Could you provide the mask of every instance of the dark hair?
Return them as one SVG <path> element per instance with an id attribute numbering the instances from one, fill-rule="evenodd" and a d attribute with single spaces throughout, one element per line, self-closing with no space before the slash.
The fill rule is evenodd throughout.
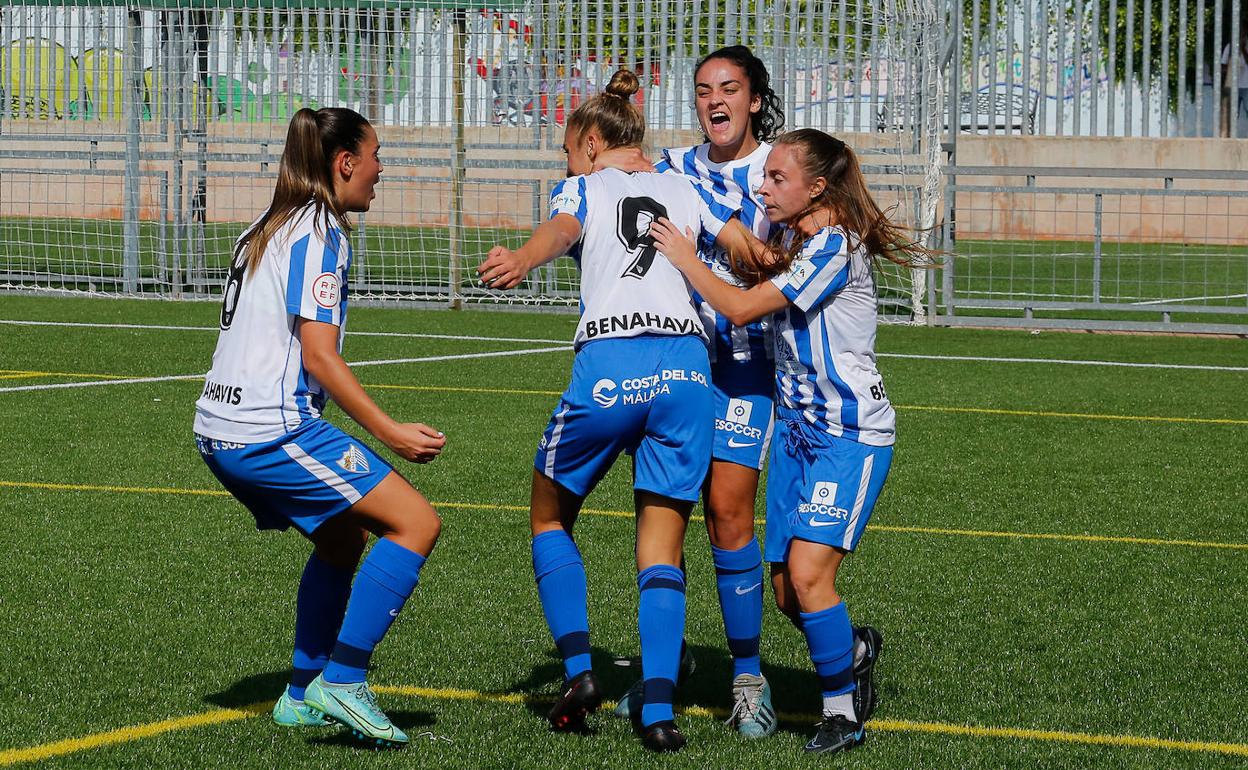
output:
<path id="1" fill-rule="evenodd" d="M 751 133 L 758 142 L 770 142 L 778 134 L 785 124 L 785 119 L 780 99 L 771 87 L 769 74 L 764 64 L 747 46 L 735 45 L 721 48 L 709 54 L 698 61 L 694 70 L 695 80 L 698 72 L 704 64 L 713 59 L 721 59 L 729 61 L 740 67 L 745 73 L 749 82 L 750 94 L 759 96 L 761 103 L 760 111 L 751 114 Z"/>
<path id="2" fill-rule="evenodd" d="M 830 210 L 849 238 L 847 248 L 852 251 L 863 245 L 870 257 L 883 257 L 905 267 L 928 267 L 935 252 L 922 246 L 911 235 L 915 232 L 910 228 L 893 223 L 872 197 L 855 153 L 841 140 L 815 129 L 799 129 L 783 134 L 773 144 L 773 152 L 786 145 L 797 149 L 797 159 L 807 179 L 812 181 L 822 177 L 825 181 L 824 190 L 809 205 L 790 220 L 789 225 L 795 225 L 809 214 L 822 209 Z M 735 271 L 748 282 L 755 283 L 787 271 L 803 246 L 802 238 L 794 238 L 785 248 L 782 229 L 776 232 L 764 255 L 751 254 L 749 260 L 738 260 Z"/>
<path id="3" fill-rule="evenodd" d="M 331 170 L 333 159 L 342 150 L 357 154 L 369 123 L 362 115 L 348 108 L 323 108 L 315 111 L 304 107 L 295 113 L 289 125 L 272 201 L 267 211 L 239 240 L 235 247 L 235 260 L 245 252 L 250 275 L 258 267 L 270 239 L 310 201 L 316 206 L 316 222 L 328 211 L 345 233 L 351 230 L 347 214 L 336 197 Z"/>
<path id="4" fill-rule="evenodd" d="M 630 97 L 639 91 L 640 83 L 635 73 L 626 69 L 621 69 L 613 74 L 604 92 L 596 95 L 580 105 L 567 119 L 566 129 L 581 132 L 596 128 L 609 149 L 616 147 L 641 146 L 645 132 L 645 120 L 639 109 L 631 103 Z"/>

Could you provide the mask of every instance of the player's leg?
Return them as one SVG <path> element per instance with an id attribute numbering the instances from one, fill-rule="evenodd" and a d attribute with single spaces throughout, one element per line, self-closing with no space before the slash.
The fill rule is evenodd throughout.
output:
<path id="1" fill-rule="evenodd" d="M 640 424 L 638 409 L 618 398 L 595 397 L 595 388 L 605 380 L 617 384 L 633 374 L 619 371 L 621 366 L 635 364 L 630 340 L 604 340 L 585 345 L 574 359 L 572 379 L 540 440 L 534 463 L 530 514 L 533 567 L 543 614 L 564 663 L 564 680 L 560 696 L 547 716 L 555 730 L 580 730 L 587 715 L 598 708 L 603 697 L 591 667 L 585 567 L 571 533 L 583 499 L 601 479 Z"/>
<path id="2" fill-rule="evenodd" d="M 643 682 L 642 706 L 636 719 L 645 743 L 651 750 L 678 751 L 685 743 L 684 737 L 675 726 L 673 704 L 680 663 L 686 612 L 684 573 L 679 566 L 688 518 L 693 504 L 638 489 L 635 493 L 635 503 L 638 514 L 636 555 L 639 593 L 638 616 Z"/>
<path id="3" fill-rule="evenodd" d="M 310 705 L 352 728 L 358 736 L 382 744 L 406 744 L 407 736 L 384 715 L 365 680 L 371 656 L 418 583 L 419 574 L 440 533 L 441 521 L 431 504 L 399 474 L 392 471 L 343 515 L 343 526 L 353 525 L 366 530 L 380 538 L 368 553 L 357 573 L 335 647 L 323 672 L 309 684 L 305 698 Z M 309 536 L 319 548 L 329 548 L 337 533 L 332 527 L 323 531 L 320 527 Z"/>
<path id="4" fill-rule="evenodd" d="M 756 503 L 761 469 L 770 441 L 774 422 L 773 413 L 774 369 L 767 360 L 748 362 L 724 361 L 712 366 L 712 388 L 715 430 L 711 466 L 703 491 L 706 524 L 716 576 L 717 592 L 729 650 L 733 658 L 734 690 L 749 702 L 761 701 L 765 681 L 760 673 L 759 642 L 762 625 L 763 587 L 762 552 L 755 535 Z M 774 724 L 760 725 L 751 713 L 735 709 L 732 722 L 743 735 L 756 738 L 774 731 Z"/>
<path id="5" fill-rule="evenodd" d="M 653 348 L 663 351 L 659 369 L 664 386 L 649 406 L 644 435 L 634 454 L 635 505 L 638 515 L 637 556 L 639 596 L 638 622 L 641 647 L 643 686 L 642 707 L 635 717 L 642 733 L 643 744 L 654 751 L 678 751 L 686 742 L 674 721 L 673 704 L 685 624 L 685 577 L 680 565 L 688 517 L 708 471 L 713 435 L 713 402 L 709 388 L 709 366 L 704 345 L 695 337 L 682 337 L 654 341 Z"/>
<path id="6" fill-rule="evenodd" d="M 294 648 L 290 683 L 275 705 L 272 713 L 275 723 L 285 726 L 303 726 L 328 724 L 323 715 L 307 706 L 303 700 L 306 687 L 326 666 L 334 648 L 346 609 L 353 577 L 365 547 L 369 533 L 348 517 L 337 516 L 319 525 L 317 541 L 302 574 L 297 594 Z"/>
<path id="7" fill-rule="evenodd" d="M 816 735 L 805 748 L 813 752 L 834 752 L 851 748 L 864 741 L 864 717 L 855 706 L 856 681 L 854 659 L 855 637 L 846 606 L 836 588 L 836 576 L 845 555 L 853 550 L 867 524 L 891 463 L 892 447 L 876 448 L 841 439 L 830 439 L 807 432 L 800 442 L 808 452 L 801 491 L 789 520 L 792 536 L 787 559 L 787 576 L 800 609 L 801 629 L 806 637 L 811 659 L 820 680 L 823 701 L 823 718 Z"/>
<path id="8" fill-rule="evenodd" d="M 597 708 L 603 696 L 591 667 L 587 603 L 587 579 L 581 555 L 571 535 L 583 499 L 535 470 L 533 474 L 530 512 L 532 561 L 539 599 L 548 627 L 564 664 L 564 681 L 559 697 L 547 717 L 555 730 L 577 730 L 583 727 L 585 718 Z"/>

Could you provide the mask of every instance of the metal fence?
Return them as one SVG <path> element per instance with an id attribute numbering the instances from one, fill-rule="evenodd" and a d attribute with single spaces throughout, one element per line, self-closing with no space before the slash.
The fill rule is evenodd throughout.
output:
<path id="1" fill-rule="evenodd" d="M 1243 0 L 958 0 L 949 7 L 953 27 L 961 32 L 956 56 L 950 56 L 951 89 L 959 125 L 965 130 L 1062 136 L 1121 136 L 1248 137 L 1248 4 Z"/>
<path id="2" fill-rule="evenodd" d="M 1242 29 L 1243 0 L 1036 0 L 883 0 L 879 2 L 712 0 L 615 0 L 502 2 L 487 10 L 454 2 L 141 0 L 130 5 L 47 1 L 0 9 L 0 288 L 207 297 L 219 292 L 233 239 L 267 203 L 289 116 L 300 106 L 352 105 L 379 127 L 387 169 L 375 208 L 358 220 L 353 293 L 364 300 L 574 305 L 578 279 L 565 260 L 546 267 L 519 294 L 499 295 L 472 284 L 471 267 L 495 242 L 517 243 L 542 218 L 546 194 L 562 172 L 561 127 L 569 113 L 622 65 L 642 75 L 641 103 L 656 147 L 700 142 L 691 102 L 693 66 L 700 56 L 724 44 L 746 42 L 766 61 L 792 127 L 813 126 L 844 136 L 862 154 L 876 195 L 908 223 L 928 227 L 950 256 L 937 272 L 880 270 L 885 313 L 932 322 L 1248 330 L 1248 179 L 1238 170 L 1199 168 L 1186 157 L 1130 171 L 1055 168 L 1060 162 L 1019 161 L 1015 143 L 1078 135 L 1178 135 L 1221 123 L 1238 132 L 1248 124 L 1223 110 L 1228 103 L 1194 87 L 1196 66 Z M 1207 68 L 1216 91 L 1223 85 L 1219 68 Z"/>
<path id="3" fill-rule="evenodd" d="M 1248 316 L 1248 170 L 1200 170 L 1112 169 L 983 166 L 948 168 L 952 182 L 945 190 L 957 217 L 947 223 L 953 251 L 941 272 L 937 315 L 941 323 L 1064 328 L 1099 328 L 1246 333 Z"/>

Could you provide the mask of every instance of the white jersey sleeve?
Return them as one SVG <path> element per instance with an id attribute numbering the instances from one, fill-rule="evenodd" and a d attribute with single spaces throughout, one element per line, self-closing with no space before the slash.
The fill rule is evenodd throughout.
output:
<path id="1" fill-rule="evenodd" d="M 351 255 L 350 247 L 340 229 L 328 222 L 323 222 L 324 233 L 312 231 L 293 234 L 298 237 L 291 243 L 276 243 L 276 249 L 284 251 L 288 267 L 286 289 L 286 309 L 289 314 L 310 320 L 341 326 L 344 306 L 346 268 Z"/>
<path id="2" fill-rule="evenodd" d="M 573 176 L 565 179 L 556 184 L 551 193 L 550 200 L 550 214 L 548 218 L 552 219 L 560 213 L 574 216 L 584 229 L 587 213 L 586 188 L 586 176 Z"/>
<path id="3" fill-rule="evenodd" d="M 840 232 L 825 228 L 807 241 L 787 271 L 770 280 L 782 292 L 791 303 L 805 312 L 823 302 L 827 297 L 845 287 L 849 274 L 849 256 L 846 239 Z"/>

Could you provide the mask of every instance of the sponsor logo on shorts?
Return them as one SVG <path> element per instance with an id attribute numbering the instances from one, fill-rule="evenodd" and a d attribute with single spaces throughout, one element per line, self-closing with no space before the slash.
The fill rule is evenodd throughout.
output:
<path id="1" fill-rule="evenodd" d="M 352 444 L 337 462 L 338 466 L 347 471 L 354 472 L 367 473 L 369 470 L 369 464 L 367 458 L 359 448 Z"/>
<path id="2" fill-rule="evenodd" d="M 747 400 L 730 397 L 726 410 L 725 418 L 717 418 L 715 422 L 715 430 L 719 432 L 729 432 L 753 441 L 738 441 L 735 436 L 729 438 L 728 444 L 729 448 L 743 448 L 756 446 L 763 437 L 763 430 L 748 424 L 752 415 L 753 404 Z"/>
<path id="3" fill-rule="evenodd" d="M 315 302 L 320 306 L 330 310 L 339 304 L 339 279 L 336 273 L 326 272 L 317 276 L 313 283 L 311 292 Z"/>
<path id="4" fill-rule="evenodd" d="M 809 514 L 809 525 L 813 527 L 833 526 L 847 520 L 849 516 L 849 511 L 834 504 L 838 487 L 836 482 L 821 481 L 815 483 L 811 496 L 811 501 L 798 504 L 798 514 Z"/>
<path id="5" fill-rule="evenodd" d="M 604 378 L 597 381 L 591 391 L 594 400 L 601 408 L 610 408 L 620 401 L 625 405 L 646 404 L 660 396 L 671 394 L 671 382 L 693 382 L 707 387 L 706 374 L 697 370 L 675 369 L 663 369 L 657 374 L 641 377 L 632 377 L 621 380 L 618 385 L 611 379 Z"/>
<path id="6" fill-rule="evenodd" d="M 614 392 L 617 387 L 616 383 L 612 380 L 607 378 L 602 378 L 595 383 L 592 389 L 592 395 L 593 399 L 598 406 L 604 408 L 609 408 L 613 406 L 617 403 L 619 396 Z"/>

